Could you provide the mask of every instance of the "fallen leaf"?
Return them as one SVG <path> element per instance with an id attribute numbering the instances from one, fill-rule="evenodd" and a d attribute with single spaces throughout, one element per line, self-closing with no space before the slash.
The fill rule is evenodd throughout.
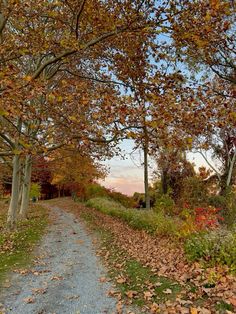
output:
<path id="1" fill-rule="evenodd" d="M 116 283 L 122 284 L 126 282 L 126 279 L 122 277 L 120 279 L 119 277 L 116 281 L 118 282 Z"/>
<path id="2" fill-rule="evenodd" d="M 26 303 L 31 304 L 29 303 L 34 303 L 35 301 L 36 300 L 32 297 L 26 297 L 28 298 L 24 298 L 23 301 Z"/>
<path id="3" fill-rule="evenodd" d="M 39 294 L 45 294 L 47 292 L 47 288 L 34 288 L 33 287 L 32 292 Z"/>
<path id="4" fill-rule="evenodd" d="M 154 294 L 153 293 L 149 291 L 145 291 L 144 294 L 144 299 L 147 300 L 151 300 L 151 298 L 152 298 Z"/>
<path id="5" fill-rule="evenodd" d="M 62 280 L 64 278 L 61 276 L 54 276 L 50 279 L 53 280 Z"/>
<path id="6" fill-rule="evenodd" d="M 117 314 L 122 314 L 122 303 L 123 302 L 119 301 L 116 306 L 116 308 Z"/>
<path id="7" fill-rule="evenodd" d="M 163 293 L 167 294 L 171 294 L 172 292 L 172 290 L 168 288 L 164 290 L 163 289 Z"/>
<path id="8" fill-rule="evenodd" d="M 155 314 L 160 312 L 160 309 L 157 303 L 154 302 L 150 308 L 151 313 Z"/>
<path id="9" fill-rule="evenodd" d="M 234 306 L 236 307 L 236 297 L 231 297 L 230 299 L 229 297 L 229 302 Z"/>
<path id="10" fill-rule="evenodd" d="M 128 298 L 133 298 L 136 294 L 137 296 L 137 291 L 130 290 L 125 293 Z"/>
<path id="11" fill-rule="evenodd" d="M 192 308 L 191 306 L 190 310 L 190 314 L 198 314 L 198 310 L 196 308 Z"/>

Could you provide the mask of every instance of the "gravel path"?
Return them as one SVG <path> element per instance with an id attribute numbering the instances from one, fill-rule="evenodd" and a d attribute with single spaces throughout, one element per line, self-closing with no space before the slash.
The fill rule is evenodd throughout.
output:
<path id="1" fill-rule="evenodd" d="M 116 300 L 107 296 L 107 291 L 112 288 L 110 283 L 98 281 L 105 275 L 105 270 L 97 257 L 94 249 L 92 245 L 92 240 L 85 231 L 82 224 L 71 214 L 55 207 L 51 209 L 54 223 L 49 228 L 48 233 L 44 236 L 38 252 L 38 256 L 35 264 L 30 271 L 22 274 L 14 273 L 11 279 L 11 287 L 5 289 L 1 292 L 0 301 L 4 310 L 0 309 L 0 313 L 29 314 L 63 314 L 67 313 L 72 314 L 106 314 L 116 313 Z"/>

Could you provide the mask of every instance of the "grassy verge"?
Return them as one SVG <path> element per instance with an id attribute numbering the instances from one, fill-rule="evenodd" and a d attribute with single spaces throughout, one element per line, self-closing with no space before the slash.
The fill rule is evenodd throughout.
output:
<path id="1" fill-rule="evenodd" d="M 180 226 L 177 220 L 167 216 L 164 216 L 163 213 L 156 213 L 150 210 L 151 211 L 132 209 L 128 209 L 116 202 L 105 198 L 95 198 L 88 200 L 86 204 L 88 207 L 92 207 L 100 211 L 105 214 L 122 219 L 124 221 L 133 228 L 140 230 L 144 230 L 151 234 L 167 235 L 171 236 L 173 235 L 178 236 L 178 233 Z"/>
<path id="2" fill-rule="evenodd" d="M 175 300 L 181 292 L 182 288 L 179 284 L 165 277 L 158 276 L 153 273 L 149 267 L 146 267 L 136 260 L 128 256 L 127 253 L 120 249 L 115 243 L 113 234 L 97 224 L 94 216 L 88 212 L 82 212 L 81 216 L 99 236 L 101 240 L 101 254 L 104 258 L 109 270 L 109 276 L 116 284 L 116 286 L 122 298 L 127 300 L 127 302 L 134 305 L 143 307 L 147 306 L 150 308 L 158 304 Z"/>
<path id="3" fill-rule="evenodd" d="M 0 212 L 0 285 L 8 272 L 16 268 L 25 266 L 30 263 L 31 257 L 31 253 L 36 243 L 40 240 L 47 225 L 48 221 L 48 215 L 47 210 L 43 207 L 37 204 L 31 206 L 29 214 L 29 219 L 21 221 L 17 224 L 17 229 L 11 232 L 7 232 L 4 228 L 6 220 L 6 212 L 7 208 L 4 204 L 0 204 L 1 207 Z"/>

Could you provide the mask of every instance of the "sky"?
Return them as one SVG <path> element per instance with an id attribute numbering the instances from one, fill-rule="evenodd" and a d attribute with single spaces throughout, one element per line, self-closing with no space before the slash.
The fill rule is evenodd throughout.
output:
<path id="1" fill-rule="evenodd" d="M 132 140 L 125 140 L 121 145 L 122 151 L 123 149 L 125 160 L 121 157 L 115 157 L 110 160 L 105 162 L 105 164 L 110 170 L 109 174 L 104 181 L 99 182 L 106 187 L 125 194 L 128 195 L 133 195 L 134 192 L 144 192 L 144 183 L 142 161 L 143 160 L 141 151 L 136 151 L 130 155 L 134 147 Z M 187 156 L 188 160 L 192 162 L 196 165 L 196 170 L 201 166 L 206 166 L 204 167 L 209 168 L 201 155 L 196 153 L 188 153 Z M 151 183 L 152 177 L 152 172 L 155 168 L 155 163 L 149 159 L 150 164 L 149 173 L 149 178 Z"/>

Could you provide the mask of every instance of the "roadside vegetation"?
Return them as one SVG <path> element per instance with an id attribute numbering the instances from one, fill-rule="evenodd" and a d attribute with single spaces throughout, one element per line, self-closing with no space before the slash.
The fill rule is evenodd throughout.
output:
<path id="1" fill-rule="evenodd" d="M 109 270 L 109 276 L 117 287 L 108 293 L 117 297 L 119 301 L 141 307 L 138 313 L 144 309 L 149 313 L 217 313 L 224 314 L 234 313 L 235 299 L 234 295 L 235 277 L 225 263 L 213 263 L 209 261 L 197 258 L 197 262 L 187 258 L 184 246 L 189 237 L 181 238 L 166 234 L 161 236 L 152 232 L 148 232 L 144 229 L 131 226 L 120 217 L 108 213 L 107 209 L 103 210 L 90 207 L 86 206 L 81 202 L 73 202 L 69 199 L 59 199 L 50 201 L 57 206 L 74 213 L 84 220 L 101 241 L 97 241 L 98 253 L 103 259 Z M 117 206 L 118 210 L 125 210 L 119 203 L 110 200 L 99 198 L 100 206 L 102 202 L 108 205 Z M 130 211 L 139 212 L 144 214 L 146 210 L 128 209 Z M 194 233 L 195 237 L 201 233 Z"/>
<path id="2" fill-rule="evenodd" d="M 4 225 L 7 213 L 7 205 L 0 201 L 0 285 L 2 284 L 8 272 L 15 269 L 26 266 L 31 262 L 32 252 L 36 244 L 41 238 L 48 223 L 48 215 L 47 210 L 43 207 L 39 205 L 31 205 L 30 208 L 28 219 L 20 220 L 16 227 L 13 231 L 6 230 L 5 225 Z"/>

